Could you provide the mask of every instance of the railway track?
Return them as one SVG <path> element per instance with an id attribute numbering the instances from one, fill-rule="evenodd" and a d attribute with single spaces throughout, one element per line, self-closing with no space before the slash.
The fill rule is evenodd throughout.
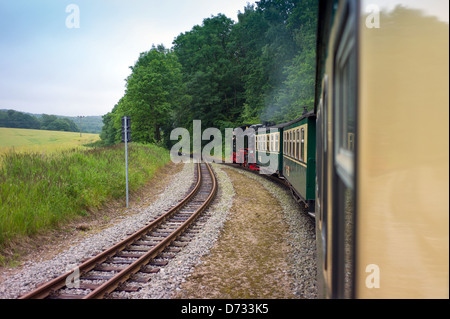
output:
<path id="1" fill-rule="evenodd" d="M 213 200 L 217 191 L 217 181 L 209 164 L 199 163 L 196 168 L 196 180 L 195 185 L 188 195 L 177 205 L 151 222 L 140 230 L 119 243 L 96 256 L 86 261 L 72 270 L 42 285 L 32 291 L 18 298 L 23 299 L 100 299 L 115 291 L 126 291 L 131 292 L 139 290 L 138 283 L 144 283 L 151 280 L 151 275 L 159 271 L 158 267 L 168 262 L 161 261 L 161 257 L 171 256 L 181 250 L 183 235 L 192 225 Z"/>

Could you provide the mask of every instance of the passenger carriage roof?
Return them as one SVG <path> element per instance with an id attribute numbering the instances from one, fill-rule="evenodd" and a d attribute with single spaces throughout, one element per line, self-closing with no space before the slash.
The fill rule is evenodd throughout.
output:
<path id="1" fill-rule="evenodd" d="M 316 116 L 315 115 L 314 111 L 310 111 L 310 112 L 300 117 L 289 122 L 283 123 L 277 125 L 264 127 L 262 128 L 269 129 L 273 129 L 271 128 L 278 129 L 282 129 L 286 127 L 290 126 L 306 118 L 312 117 Z"/>

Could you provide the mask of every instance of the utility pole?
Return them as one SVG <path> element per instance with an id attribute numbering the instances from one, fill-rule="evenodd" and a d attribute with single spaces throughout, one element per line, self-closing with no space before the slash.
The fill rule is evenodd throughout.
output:
<path id="1" fill-rule="evenodd" d="M 81 125 L 82 121 L 81 123 L 82 118 L 86 117 L 84 116 L 78 116 L 80 123 L 79 127 L 80 129 L 80 137 L 82 137 L 82 127 Z"/>
<path id="2" fill-rule="evenodd" d="M 131 118 L 129 117 L 123 117 L 122 120 L 122 140 L 125 144 L 125 158 L 126 178 L 126 198 L 127 210 L 129 207 L 129 198 L 128 167 L 128 142 L 131 142 Z"/>

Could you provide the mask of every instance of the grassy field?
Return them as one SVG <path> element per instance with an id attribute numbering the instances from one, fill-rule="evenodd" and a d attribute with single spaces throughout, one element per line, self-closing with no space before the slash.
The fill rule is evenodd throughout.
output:
<path id="1" fill-rule="evenodd" d="M 8 143 L 12 146 L 10 141 L 5 141 L 3 137 L 7 134 L 18 141 L 22 141 L 24 149 L 19 152 L 14 144 L 14 151 L 0 152 L 0 231 L 0 248 L 9 241 L 18 239 L 22 236 L 31 236 L 39 232 L 54 228 L 67 221 L 88 215 L 90 210 L 95 210 L 111 199 L 125 198 L 125 188 L 124 149 L 123 145 L 105 148 L 85 149 L 79 148 L 81 141 L 73 135 L 57 132 L 45 132 L 37 131 L 36 135 L 27 135 L 25 130 L 1 130 L 1 143 L 4 147 Z M 170 159 L 169 151 L 153 145 L 143 145 L 131 143 L 129 147 L 129 173 L 130 191 L 136 190 L 147 183 L 157 169 L 167 164 Z M 24 145 L 35 137 L 36 144 Z M 72 150 L 68 145 L 73 145 Z"/>
<path id="2" fill-rule="evenodd" d="M 5 128 L 0 128 L 0 154 L 13 150 L 16 152 L 53 152 L 76 148 L 83 148 L 84 144 L 92 143 L 100 139 L 98 134 L 87 134 L 83 133 L 81 138 L 80 133 L 51 131 Z"/>

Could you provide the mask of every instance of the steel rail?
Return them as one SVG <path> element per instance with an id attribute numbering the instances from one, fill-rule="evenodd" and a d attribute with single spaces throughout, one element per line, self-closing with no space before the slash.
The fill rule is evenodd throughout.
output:
<path id="1" fill-rule="evenodd" d="M 129 237 L 94 257 L 81 264 L 77 269 L 80 273 L 80 277 L 93 269 L 98 265 L 109 259 L 153 229 L 157 227 L 172 216 L 190 201 L 198 192 L 202 183 L 202 176 L 200 162 L 197 165 L 197 181 L 193 190 L 179 203 L 164 214 Z M 44 299 L 56 291 L 65 287 L 67 280 L 74 273 L 74 269 L 40 286 L 34 290 L 26 294 L 19 297 L 18 299 Z M 208 164 L 213 181 L 216 185 L 214 174 Z"/>
<path id="2" fill-rule="evenodd" d="M 152 249 L 139 258 L 139 259 L 132 264 L 86 296 L 82 299 L 98 299 L 103 298 L 104 295 L 113 291 L 121 284 L 128 280 L 133 275 L 138 272 L 141 268 L 146 266 L 149 262 L 163 251 L 183 233 L 197 218 L 207 207 L 213 199 L 217 191 L 217 182 L 214 174 L 210 166 L 206 164 L 212 180 L 212 187 L 211 192 L 205 202 L 178 228 Z"/>

